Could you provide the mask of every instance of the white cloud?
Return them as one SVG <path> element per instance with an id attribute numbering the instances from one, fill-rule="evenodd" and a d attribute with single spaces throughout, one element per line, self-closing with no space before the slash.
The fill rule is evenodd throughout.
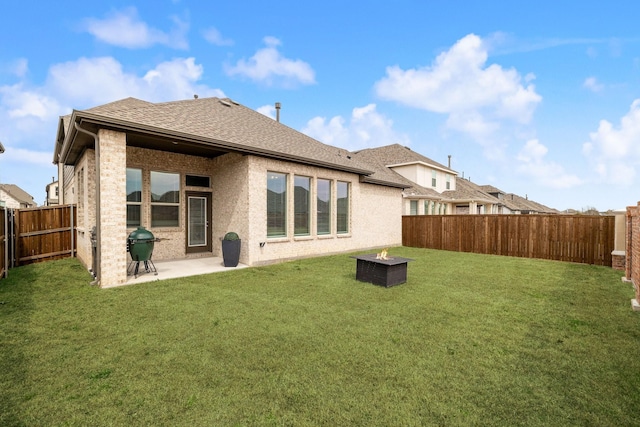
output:
<path id="1" fill-rule="evenodd" d="M 274 106 L 272 105 L 265 105 L 256 109 L 256 111 L 270 118 L 275 120 L 276 118 L 276 110 Z"/>
<path id="2" fill-rule="evenodd" d="M 452 129 L 466 133 L 478 140 L 485 141 L 488 135 L 498 130 L 505 122 L 519 124 L 529 124 L 536 107 L 542 98 L 535 92 L 535 88 L 531 81 L 536 77 L 530 73 L 523 79 L 515 69 L 505 69 L 496 64 L 487 65 L 488 50 L 486 45 L 480 37 L 470 34 L 461 39 L 447 51 L 439 54 L 432 65 L 404 70 L 397 65 L 386 68 L 386 76 L 375 84 L 376 93 L 383 99 L 395 101 L 408 106 L 432 112 L 450 115 L 446 124 Z"/>
<path id="3" fill-rule="evenodd" d="M 11 64 L 11 73 L 20 78 L 25 77 L 29 70 L 28 64 L 28 60 L 25 58 L 19 58 Z"/>
<path id="4" fill-rule="evenodd" d="M 103 19 L 88 18 L 84 20 L 82 28 L 104 43 L 132 49 L 149 47 L 158 44 L 180 49 L 188 49 L 188 43 L 186 37 L 189 25 L 185 22 L 176 17 L 171 17 L 175 27 L 168 33 L 151 27 L 139 19 L 136 8 L 129 7 L 119 11 L 112 12 Z"/>
<path id="5" fill-rule="evenodd" d="M 535 139 L 527 141 L 516 158 L 519 164 L 517 168 L 518 172 L 532 179 L 537 183 L 544 186 L 555 189 L 568 189 L 582 184 L 582 180 L 576 176 L 566 172 L 562 166 L 554 162 L 545 159 L 548 152 L 548 148 Z"/>
<path id="6" fill-rule="evenodd" d="M 2 160 L 11 163 L 18 163 L 18 162 L 31 165 L 51 167 L 53 160 L 53 150 L 45 151 L 37 151 L 29 149 L 17 148 L 10 146 L 5 146 L 6 151 L 2 155 Z"/>
<path id="7" fill-rule="evenodd" d="M 348 122 L 342 116 L 336 116 L 327 121 L 325 117 L 315 117 L 308 122 L 302 132 L 324 143 L 341 147 L 350 151 L 398 143 L 409 146 L 410 142 L 408 136 L 393 131 L 393 121 L 377 112 L 375 104 L 370 104 L 364 107 L 352 109 L 352 114 Z"/>
<path id="8" fill-rule="evenodd" d="M 300 84 L 307 85 L 315 84 L 315 72 L 309 64 L 299 59 L 293 60 L 283 56 L 277 48 L 281 44 L 279 40 L 273 37 L 265 37 L 264 40 L 266 47 L 258 50 L 249 60 L 241 59 L 233 66 L 225 65 L 226 73 L 230 76 L 244 76 L 256 82 L 262 83 L 268 86 L 277 85 L 275 86 L 292 87 Z"/>
<path id="9" fill-rule="evenodd" d="M 217 28 L 211 27 L 203 31 L 203 37 L 210 43 L 217 46 L 229 46 L 234 44 L 233 40 L 224 38 Z"/>
<path id="10" fill-rule="evenodd" d="M 635 176 L 637 167 L 640 163 L 640 123 L 640 99 L 636 99 L 631 105 L 629 112 L 621 118 L 620 123 L 616 129 L 610 121 L 601 120 L 597 131 L 590 133 L 590 141 L 583 145 L 583 154 L 592 161 L 595 170 L 601 178 L 609 182 L 621 184 L 630 184 Z"/>
<path id="11" fill-rule="evenodd" d="M 10 86 L 0 86 L 0 105 L 10 119 L 17 120 L 32 117 L 41 120 L 45 120 L 57 117 L 63 110 L 60 104 L 53 98 L 45 94 L 40 90 L 33 90 L 25 89 L 23 83 Z M 14 124 L 19 126 L 19 123 Z"/>
<path id="12" fill-rule="evenodd" d="M 195 63 L 195 58 L 179 58 L 160 63 L 154 68 L 148 71 L 142 76 L 125 72 L 121 64 L 115 59 L 111 57 L 102 57 L 98 58 L 81 58 L 75 61 L 57 64 L 50 68 L 47 86 L 51 91 L 67 101 L 71 105 L 93 106 L 131 96 L 154 102 L 191 98 L 195 93 L 202 97 L 211 96 L 224 96 L 223 92 L 197 83 L 202 77 L 203 67 Z"/>
<path id="13" fill-rule="evenodd" d="M 598 82 L 596 78 L 594 77 L 590 77 L 586 78 L 582 86 L 594 92 L 599 92 L 603 90 L 605 86 Z"/>

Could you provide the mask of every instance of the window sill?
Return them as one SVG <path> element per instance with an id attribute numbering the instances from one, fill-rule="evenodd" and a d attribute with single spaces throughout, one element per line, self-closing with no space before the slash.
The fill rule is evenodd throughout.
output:
<path id="1" fill-rule="evenodd" d="M 301 235 L 299 236 L 294 236 L 294 241 L 303 241 L 314 240 L 314 237 L 309 235 Z"/>
<path id="2" fill-rule="evenodd" d="M 349 233 L 345 233 L 343 234 L 337 234 L 336 237 L 339 238 L 350 238 L 353 236 Z"/>
<path id="3" fill-rule="evenodd" d="M 291 240 L 287 237 L 267 237 L 267 242 L 270 243 L 281 243 L 288 242 Z"/>
<path id="4" fill-rule="evenodd" d="M 331 239 L 335 238 L 335 236 L 330 234 L 324 234 L 322 235 L 317 235 L 317 239 L 320 240 L 327 239 Z"/>

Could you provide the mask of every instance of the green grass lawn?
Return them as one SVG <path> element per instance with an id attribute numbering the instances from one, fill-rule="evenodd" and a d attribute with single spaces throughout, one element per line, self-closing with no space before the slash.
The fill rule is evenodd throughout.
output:
<path id="1" fill-rule="evenodd" d="M 89 286 L 90 277 L 83 267 L 73 259 L 15 268 L 0 285 L 0 426 L 115 425 L 219 426 L 396 425 L 616 426 L 640 425 L 640 314 L 631 310 L 632 287 L 620 281 L 622 274 L 609 268 L 545 261 L 408 248 L 392 248 L 389 255 L 410 257 L 408 283 L 388 289 L 355 281 L 355 259 L 340 255 L 104 290 Z"/>

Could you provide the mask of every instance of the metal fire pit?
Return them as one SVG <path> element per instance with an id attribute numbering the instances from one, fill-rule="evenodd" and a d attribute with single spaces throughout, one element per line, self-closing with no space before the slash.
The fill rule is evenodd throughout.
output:
<path id="1" fill-rule="evenodd" d="M 131 255 L 132 260 L 129 265 L 127 271 L 127 275 L 133 275 L 136 279 L 139 273 L 140 263 L 143 263 L 145 273 L 149 273 L 153 272 L 157 276 L 157 271 L 153 262 L 151 259 L 155 241 L 156 241 L 154 235 L 143 227 L 139 227 L 129 234 L 127 241 L 127 250 Z"/>

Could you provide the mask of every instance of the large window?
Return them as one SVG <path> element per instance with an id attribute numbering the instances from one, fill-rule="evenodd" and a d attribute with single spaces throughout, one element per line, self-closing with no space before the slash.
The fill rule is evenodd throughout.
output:
<path id="1" fill-rule="evenodd" d="M 286 236 L 287 182 L 286 174 L 273 172 L 267 172 L 267 237 L 282 237 Z"/>
<path id="2" fill-rule="evenodd" d="M 126 194 L 127 216 L 127 228 L 136 227 L 141 225 L 141 212 L 142 190 L 142 172 L 140 169 L 126 168 Z"/>
<path id="3" fill-rule="evenodd" d="M 451 176 L 450 174 L 446 174 L 446 189 L 449 190 L 451 189 L 450 180 Z"/>
<path id="4" fill-rule="evenodd" d="M 151 171 L 151 227 L 175 227 L 179 226 L 180 201 L 180 174 Z"/>
<path id="5" fill-rule="evenodd" d="M 331 230 L 331 181 L 324 179 L 317 179 L 317 199 L 316 203 L 317 217 L 317 235 L 323 235 L 330 234 Z"/>
<path id="6" fill-rule="evenodd" d="M 310 235 L 310 178 L 302 176 L 294 176 L 294 235 Z"/>
<path id="7" fill-rule="evenodd" d="M 418 215 L 418 201 L 416 200 L 410 200 L 410 215 Z"/>
<path id="8" fill-rule="evenodd" d="M 437 175 L 435 170 L 432 170 L 432 187 L 436 187 L 437 185 L 437 181 L 436 179 Z"/>
<path id="9" fill-rule="evenodd" d="M 338 181 L 337 184 L 337 233 L 342 234 L 349 233 L 349 183 L 345 182 Z"/>

